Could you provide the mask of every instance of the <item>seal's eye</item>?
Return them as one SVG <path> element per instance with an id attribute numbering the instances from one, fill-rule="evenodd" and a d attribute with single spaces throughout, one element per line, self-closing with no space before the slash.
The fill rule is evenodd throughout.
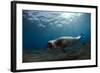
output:
<path id="1" fill-rule="evenodd" d="M 51 48 L 49 49 L 53 48 L 52 43 L 48 43 L 48 48 Z"/>

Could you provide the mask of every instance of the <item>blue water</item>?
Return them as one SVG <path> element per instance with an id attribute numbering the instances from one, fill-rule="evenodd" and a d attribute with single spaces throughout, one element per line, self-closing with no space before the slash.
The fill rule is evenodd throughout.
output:
<path id="1" fill-rule="evenodd" d="M 89 13 L 82 13 L 78 12 L 80 13 L 70 12 L 66 12 L 58 11 L 60 12 L 48 11 L 44 11 L 28 10 L 23 10 L 23 18 L 22 16 L 23 20 L 23 48 L 27 50 L 36 49 L 46 49 L 47 47 L 47 45 L 48 41 L 62 36 L 71 36 L 75 37 L 81 34 L 82 33 L 83 35 L 80 42 L 86 43 L 90 42 L 91 36 L 91 14 Z"/>

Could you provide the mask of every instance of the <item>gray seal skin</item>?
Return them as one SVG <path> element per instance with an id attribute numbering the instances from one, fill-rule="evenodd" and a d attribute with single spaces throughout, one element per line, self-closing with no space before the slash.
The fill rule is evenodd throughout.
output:
<path id="1" fill-rule="evenodd" d="M 70 47 L 74 45 L 79 42 L 80 38 L 81 40 L 81 34 L 80 36 L 74 37 L 70 36 L 66 36 L 60 37 L 56 39 L 48 41 L 48 49 L 52 50 L 53 49 L 61 49 L 62 52 L 65 52 L 64 48 Z"/>

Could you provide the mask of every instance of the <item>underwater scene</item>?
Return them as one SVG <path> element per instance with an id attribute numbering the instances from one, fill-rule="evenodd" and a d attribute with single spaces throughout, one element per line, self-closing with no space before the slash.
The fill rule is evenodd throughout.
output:
<path id="1" fill-rule="evenodd" d="M 34 62 L 54 61 L 61 61 L 78 60 L 84 60 L 91 59 L 91 14 L 89 13 L 76 12 L 58 11 L 52 11 L 34 10 L 23 10 L 22 13 L 22 41 L 23 53 L 22 60 L 23 58 L 23 63 Z"/>

